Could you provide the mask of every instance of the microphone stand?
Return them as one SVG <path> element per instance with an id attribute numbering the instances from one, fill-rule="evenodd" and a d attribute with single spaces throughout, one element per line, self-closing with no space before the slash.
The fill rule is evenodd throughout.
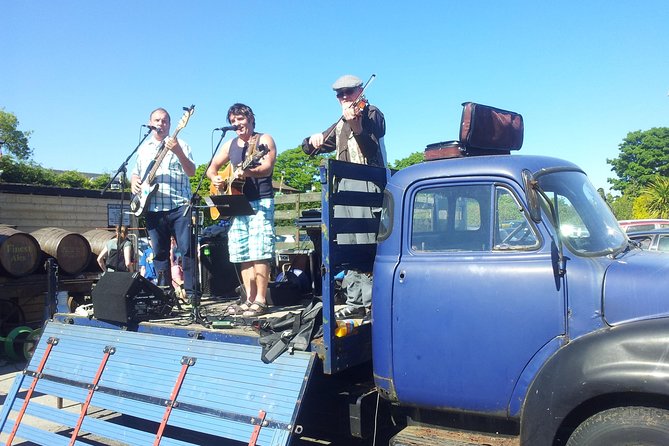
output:
<path id="1" fill-rule="evenodd" d="M 116 172 L 102 190 L 101 194 L 102 196 L 120 174 L 121 176 L 120 181 L 121 187 L 119 221 L 117 225 L 116 232 L 120 237 L 120 229 L 123 223 L 124 203 L 125 189 L 127 178 L 127 165 L 129 161 L 152 131 L 150 128 L 149 129 L 140 140 L 138 144 L 130 154 L 120 166 Z M 117 263 L 115 266 L 115 270 L 119 271 L 120 258 L 122 257 L 117 255 Z M 117 251 L 120 249 L 118 237 L 117 238 Z"/>
<path id="2" fill-rule="evenodd" d="M 188 204 L 183 214 L 184 217 L 192 212 L 194 215 L 190 220 L 191 244 L 195 244 L 196 249 L 192 249 L 193 253 L 197 255 L 193 257 L 194 265 L 191 265 L 191 271 L 193 288 L 193 299 L 190 303 L 192 308 L 191 319 L 196 322 L 206 326 L 210 323 L 202 315 L 200 311 L 200 299 L 202 292 L 200 288 L 199 271 L 199 261 L 195 261 L 199 259 L 199 246 L 198 211 L 195 205 L 196 198 L 200 189 L 207 171 L 211 165 L 215 156 L 218 151 L 223 140 L 228 130 L 225 128 L 221 128 L 222 132 L 221 136 L 206 167 L 201 175 L 195 190 L 192 194 Z"/>

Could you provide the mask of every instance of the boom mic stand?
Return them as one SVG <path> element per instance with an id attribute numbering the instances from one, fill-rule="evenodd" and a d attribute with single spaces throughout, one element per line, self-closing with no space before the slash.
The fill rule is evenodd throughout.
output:
<path id="1" fill-rule="evenodd" d="M 221 128 L 222 132 L 219 140 L 205 169 L 201 175 L 196 187 L 183 214 L 184 218 L 189 212 L 193 214 L 190 220 L 191 249 L 198 254 L 194 259 L 199 258 L 199 249 L 194 249 L 193 244 L 197 247 L 199 240 L 198 206 L 195 207 L 196 197 L 199 199 L 198 193 L 208 170 L 229 128 Z M 202 291 L 200 287 L 199 272 L 199 262 L 195 261 L 191 268 L 192 282 L 194 287 L 193 294 L 193 299 L 190 303 L 192 308 L 191 319 L 195 322 L 206 326 L 210 324 L 202 314 L 200 310 L 200 300 Z"/>
<path id="2" fill-rule="evenodd" d="M 119 219 L 117 226 L 117 234 L 120 234 L 120 229 L 123 223 L 123 219 L 125 188 L 127 180 L 127 165 L 129 161 L 152 131 L 150 127 L 130 154 L 123 162 L 101 192 L 102 196 L 109 189 L 111 185 L 118 176 L 121 175 L 120 182 L 121 187 Z M 115 270 L 119 270 L 118 269 L 121 256 L 117 256 L 117 262 Z M 119 249 L 118 240 L 117 238 L 117 249 Z"/>

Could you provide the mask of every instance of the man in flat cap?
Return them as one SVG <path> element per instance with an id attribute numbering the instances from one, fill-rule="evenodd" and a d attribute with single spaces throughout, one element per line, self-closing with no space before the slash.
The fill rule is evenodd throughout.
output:
<path id="1" fill-rule="evenodd" d="M 385 134 L 385 120 L 381 111 L 376 107 L 365 102 L 354 105 L 361 94 L 363 82 L 358 77 L 351 75 L 344 75 L 337 79 L 332 86 L 342 110 L 342 119 L 321 133 L 317 133 L 304 140 L 302 146 L 303 151 L 312 156 L 321 153 L 336 151 L 336 159 L 361 164 L 386 167 L 386 157 L 382 139 Z"/>
<path id="2" fill-rule="evenodd" d="M 357 102 L 363 90 L 363 83 L 360 78 L 352 75 L 344 75 L 337 79 L 332 86 L 342 110 L 342 118 L 322 133 L 317 133 L 305 139 L 302 144 L 303 151 L 311 156 L 322 153 L 336 151 L 336 160 L 369 165 L 386 168 L 387 164 L 383 139 L 385 133 L 385 120 L 381 110 L 365 101 Z M 354 296 L 347 291 L 347 299 L 346 306 L 335 313 L 337 319 L 360 317 L 369 318 L 371 306 L 371 284 L 368 292 L 359 292 Z M 374 208 L 355 206 L 335 206 L 334 213 L 336 218 L 374 218 Z M 380 192 L 378 186 L 371 182 L 343 178 L 339 183 L 337 191 L 349 191 Z M 351 234 L 337 234 L 338 245 L 355 244 L 376 244 L 376 233 L 353 233 Z M 361 272 L 347 271 L 343 281 L 355 282 L 356 277 L 361 276 Z"/>

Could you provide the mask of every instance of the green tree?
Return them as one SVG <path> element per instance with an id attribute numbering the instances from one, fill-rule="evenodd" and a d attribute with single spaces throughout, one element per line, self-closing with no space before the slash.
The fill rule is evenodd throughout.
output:
<path id="1" fill-rule="evenodd" d="M 94 178 L 89 181 L 89 187 L 95 190 L 102 190 L 108 184 L 111 177 L 110 173 L 104 173 Z M 129 188 L 129 179 L 127 179 L 126 188 Z"/>
<path id="2" fill-rule="evenodd" d="M 204 174 L 207 168 L 207 164 L 203 164 L 196 167 L 196 172 L 194 176 L 190 177 L 191 190 L 193 193 L 196 189 L 201 178 L 203 178 L 202 183 L 198 191 L 198 195 L 201 197 L 208 196 L 210 195 L 209 190 L 210 190 L 211 180 Z"/>
<path id="3" fill-rule="evenodd" d="M 640 205 L 645 208 L 648 218 L 669 218 L 669 178 L 660 176 L 656 176 L 643 190 L 639 198 Z"/>
<path id="4" fill-rule="evenodd" d="M 620 153 L 618 157 L 613 159 L 607 159 L 607 163 L 611 165 L 618 178 L 609 178 L 608 182 L 612 185 L 612 189 L 624 192 L 630 192 L 636 196 L 656 175 L 669 177 L 669 128 L 664 127 L 660 128 L 651 128 L 651 130 L 630 132 L 619 146 Z"/>
<path id="5" fill-rule="evenodd" d="M 198 192 L 194 202 L 195 206 L 204 206 L 205 204 L 204 200 L 197 197 L 206 197 L 210 195 L 211 180 L 207 177 L 205 173 L 208 166 L 207 164 L 202 164 L 197 166 L 195 175 L 190 178 L 191 192 L 199 191 Z M 203 213 L 203 227 L 207 227 L 216 222 L 211 217 L 211 212 L 206 208 Z M 198 190 L 197 188 L 201 178 L 202 178 L 202 182 Z"/>
<path id="6" fill-rule="evenodd" d="M 613 197 L 611 194 L 607 194 L 607 200 L 617 220 L 623 220 L 634 219 L 633 215 L 634 197 L 630 194 L 623 194 L 617 197 Z"/>
<path id="7" fill-rule="evenodd" d="M 3 149 L 20 160 L 28 160 L 32 157 L 33 151 L 28 144 L 28 140 L 33 131 L 22 131 L 18 130 L 19 122 L 17 118 L 13 113 L 5 112 L 3 107 L 0 111 L 0 141 L 4 141 Z"/>
<path id="8" fill-rule="evenodd" d="M 33 162 L 23 162 L 15 160 L 10 156 L 4 156 L 0 158 L 0 181 L 11 183 L 27 184 L 48 185 L 56 185 L 56 174 L 52 171 L 44 168 Z"/>
<path id="9" fill-rule="evenodd" d="M 301 146 L 295 148 L 286 150 L 278 154 L 273 173 L 273 179 L 279 183 L 282 179 L 284 184 L 304 192 L 311 190 L 313 186 L 316 190 L 320 190 L 320 183 L 319 179 L 320 175 L 319 167 L 322 159 L 331 157 L 331 154 L 322 155 L 318 155 L 314 157 L 310 157 L 302 151 Z"/>
<path id="10" fill-rule="evenodd" d="M 423 152 L 415 152 L 402 159 L 397 160 L 393 163 L 389 163 L 390 167 L 393 169 L 399 170 L 410 166 L 416 164 L 418 164 L 424 161 L 424 156 Z"/>
<path id="11" fill-rule="evenodd" d="M 631 219 L 641 219 L 652 218 L 648 210 L 649 200 L 649 196 L 641 194 L 637 196 L 633 199 L 632 206 L 632 212 Z"/>
<path id="12" fill-rule="evenodd" d="M 77 171 L 66 171 L 56 175 L 55 179 L 56 185 L 60 187 L 71 188 L 91 188 L 91 184 L 89 180 L 86 176 L 81 173 Z"/>

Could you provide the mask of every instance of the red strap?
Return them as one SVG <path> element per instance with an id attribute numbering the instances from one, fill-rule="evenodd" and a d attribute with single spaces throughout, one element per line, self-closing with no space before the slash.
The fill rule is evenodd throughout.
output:
<path id="1" fill-rule="evenodd" d="M 82 424 L 91 400 L 96 389 L 97 390 L 99 381 L 107 363 L 109 356 L 115 353 L 115 348 L 111 346 L 106 346 L 103 351 L 104 355 L 92 383 L 91 383 L 87 397 L 81 409 L 80 415 L 72 433 L 69 446 L 73 446 L 74 445 Z"/>
<path id="2" fill-rule="evenodd" d="M 154 446 L 158 446 L 160 443 L 167 423 L 172 410 L 178 404 L 176 400 L 189 366 L 195 365 L 196 358 L 183 356 L 181 361 L 182 367 L 179 376 L 178 376 L 171 394 L 170 399 L 167 403 L 167 406 L 154 441 Z"/>
<path id="3" fill-rule="evenodd" d="M 266 412 L 260 409 L 258 417 L 258 422 L 256 423 L 248 445 L 249 446 L 255 446 L 266 416 Z"/>
<path id="4" fill-rule="evenodd" d="M 47 341 L 47 347 L 35 373 L 33 381 L 24 399 L 23 405 L 19 412 L 15 421 L 13 429 L 8 438 L 6 445 L 9 446 L 11 445 L 21 422 L 23 415 L 24 415 L 37 383 L 40 378 L 45 365 L 53 346 L 58 345 L 58 338 L 50 337 Z"/>

